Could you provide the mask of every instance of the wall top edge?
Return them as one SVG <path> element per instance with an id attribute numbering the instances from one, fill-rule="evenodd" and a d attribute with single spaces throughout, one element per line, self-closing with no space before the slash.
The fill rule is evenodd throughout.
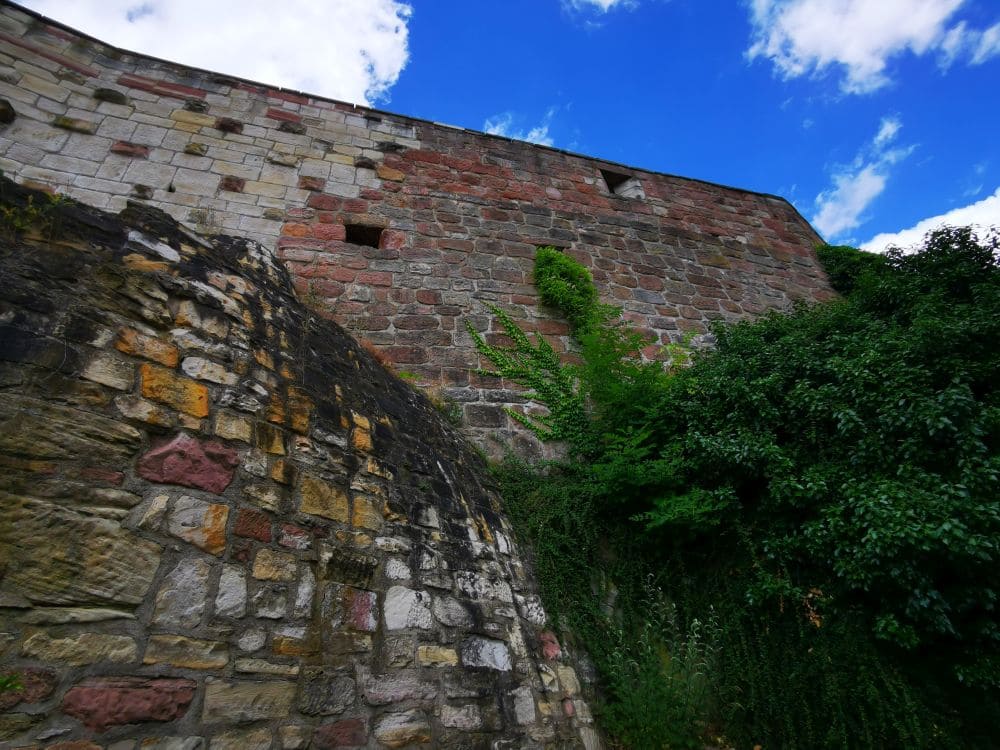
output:
<path id="1" fill-rule="evenodd" d="M 117 53 L 147 60 L 181 71 L 192 71 L 200 74 L 225 77 L 239 83 L 347 107 L 360 114 L 366 114 L 387 116 L 405 123 L 418 123 L 427 127 L 466 133 L 477 138 L 488 139 L 516 145 L 527 150 L 535 150 L 563 155 L 592 163 L 597 168 L 605 167 L 704 185 L 741 194 L 756 196 L 783 203 L 819 237 L 821 236 L 790 201 L 779 195 L 671 173 L 659 171 L 593 156 L 556 147 L 533 143 L 428 119 L 403 114 L 254 80 L 184 64 L 116 46 L 9 0 L 0 0 L 0 7 L 12 8 L 39 22 L 80 38 L 96 43 L 107 49 Z"/>

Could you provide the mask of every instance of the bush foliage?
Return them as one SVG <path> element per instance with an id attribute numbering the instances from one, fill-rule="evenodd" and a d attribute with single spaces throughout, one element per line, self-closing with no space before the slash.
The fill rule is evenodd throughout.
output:
<path id="1" fill-rule="evenodd" d="M 539 250 L 535 281 L 545 302 L 562 308 L 579 339 L 583 365 L 564 366 L 542 339 L 531 340 L 498 311 L 515 344 L 506 350 L 477 341 L 501 374 L 529 385 L 550 415 L 526 422 L 541 438 L 565 441 L 568 459 L 542 468 L 509 463 L 500 471 L 514 521 L 533 544 L 548 605 L 577 632 L 601 668 L 609 690 L 608 726 L 629 747 L 683 747 L 715 729 L 742 747 L 996 747 L 990 724 L 999 718 L 1000 658 L 995 571 L 1000 553 L 1000 378 L 1000 267 L 997 236 L 978 239 L 970 229 L 945 229 L 929 235 L 919 253 L 873 256 L 848 248 L 823 247 L 819 254 L 843 299 L 714 330 L 718 348 L 673 371 L 639 356 L 644 341 L 600 306 L 587 270 L 553 249 Z M 694 631 L 703 642 L 689 654 L 701 665 L 711 653 L 710 689 L 692 706 L 688 688 L 654 657 L 649 588 L 638 584 L 649 575 L 675 611 L 673 636 L 662 635 L 660 646 L 684 655 L 677 634 Z M 654 699 L 685 706 L 688 727 L 637 736 Z M 619 642 L 647 643 L 644 659 L 632 654 L 632 689 L 622 677 L 622 648 L 603 645 L 610 626 L 632 631 Z M 594 593 L 618 590 L 612 614 L 596 605 Z"/>

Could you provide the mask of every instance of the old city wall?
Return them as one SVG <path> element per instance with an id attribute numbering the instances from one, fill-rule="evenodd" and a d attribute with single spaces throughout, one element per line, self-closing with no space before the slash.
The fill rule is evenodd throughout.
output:
<path id="1" fill-rule="evenodd" d="M 0 746 L 57 750 L 293 750 L 297 748 L 599 748 L 600 744 L 583 694 L 593 674 L 576 670 L 547 622 L 525 559 L 515 542 L 481 458 L 422 394 L 391 375 L 335 323 L 319 318 L 296 299 L 288 272 L 258 242 L 221 236 L 207 242 L 152 207 L 134 206 L 116 217 L 72 202 L 48 203 L 45 196 L 0 178 L 0 574 L 0 676 L 18 676 L 22 690 L 0 689 Z"/>
<path id="2" fill-rule="evenodd" d="M 377 349 L 383 358 L 461 406 L 466 428 L 492 453 L 517 436 L 499 405 L 520 400 L 507 384 L 469 373 L 479 363 L 464 322 L 492 334 L 485 303 L 501 304 L 530 329 L 547 334 L 557 347 L 568 347 L 566 323 L 539 307 L 530 274 L 536 245 L 557 245 L 589 266 L 604 300 L 621 305 L 630 319 L 650 333 L 650 354 L 717 319 L 730 320 L 829 296 L 829 287 L 812 250 L 819 237 L 786 201 L 776 197 L 616 165 L 556 150 L 268 87 L 121 51 L 47 22 L 8 4 L 0 7 L 0 97 L 9 102 L 0 136 L 0 168 L 23 183 L 47 187 L 99 208 L 118 212 L 132 199 L 157 207 L 194 229 L 252 237 L 275 250 L 292 275 L 301 298 Z"/>

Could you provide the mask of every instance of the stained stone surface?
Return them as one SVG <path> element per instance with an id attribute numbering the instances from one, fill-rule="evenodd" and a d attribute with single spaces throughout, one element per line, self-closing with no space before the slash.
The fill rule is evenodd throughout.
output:
<path id="1" fill-rule="evenodd" d="M 297 300 L 289 274 L 265 247 L 242 240 L 193 236 L 161 212 L 133 205 L 118 218 L 68 202 L 57 206 L 60 234 L 0 235 L 0 343 L 0 403 L 0 667 L 23 676 L 24 695 L 0 700 L 0 745 L 101 750 L 208 750 L 228 748 L 578 747 L 594 724 L 586 704 L 589 689 L 546 624 L 529 571 L 515 544 L 483 461 L 420 392 L 392 376 L 335 323 L 317 318 Z M 28 204 L 29 192 L 5 180 L 0 195 L 15 210 Z M 573 716 L 551 702 L 570 700 Z"/>

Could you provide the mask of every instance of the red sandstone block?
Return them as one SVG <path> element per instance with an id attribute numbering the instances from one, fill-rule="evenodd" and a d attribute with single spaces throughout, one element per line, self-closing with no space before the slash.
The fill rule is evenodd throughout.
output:
<path id="1" fill-rule="evenodd" d="M 369 208 L 369 203 L 367 200 L 355 199 L 345 199 L 343 203 L 343 210 L 350 213 L 367 213 Z"/>
<path id="2" fill-rule="evenodd" d="M 244 191 L 246 180 L 242 178 L 231 175 L 226 175 L 221 178 L 219 184 L 219 190 L 231 192 L 241 193 Z"/>
<path id="3" fill-rule="evenodd" d="M 357 275 L 356 271 L 336 265 L 328 264 L 323 264 L 315 270 L 314 275 L 316 278 L 327 279 L 344 283 L 350 283 L 354 282 Z"/>
<path id="4" fill-rule="evenodd" d="M 422 304 L 429 305 L 438 305 L 441 301 L 441 295 L 439 291 L 422 289 L 415 292 L 415 299 Z"/>
<path id="5" fill-rule="evenodd" d="M 380 247 L 384 249 L 397 250 L 403 248 L 406 244 L 406 234 L 398 230 L 385 230 L 382 234 Z"/>
<path id="6" fill-rule="evenodd" d="M 297 123 L 302 121 L 301 116 L 293 112 L 284 109 L 271 107 L 267 109 L 265 116 L 271 119 Z"/>
<path id="7" fill-rule="evenodd" d="M 235 523 L 234 532 L 236 536 L 255 539 L 262 542 L 268 543 L 272 540 L 271 522 L 270 517 L 265 513 L 250 509 L 241 509 Z"/>
<path id="8" fill-rule="evenodd" d="M 335 240 L 338 241 L 344 241 L 346 237 L 346 232 L 343 224 L 335 223 L 320 223 L 312 225 L 312 234 L 318 239 L 329 241 Z"/>
<path id="9" fill-rule="evenodd" d="M 343 203 L 342 199 L 336 196 L 319 193 L 314 193 L 307 198 L 307 207 L 323 211 L 334 211 L 338 210 L 342 207 Z"/>
<path id="10" fill-rule="evenodd" d="M 300 176 L 298 182 L 298 188 L 315 192 L 321 192 L 324 188 L 327 181 L 319 177 L 305 176 Z"/>
<path id="11" fill-rule="evenodd" d="M 345 286 L 341 283 L 335 281 L 325 280 L 315 280 L 311 282 L 310 288 L 312 292 L 321 296 L 329 298 L 339 298 L 345 291 Z M 346 313 L 346 310 L 341 311 Z"/>
<path id="12" fill-rule="evenodd" d="M 419 346 L 397 346 L 384 347 L 383 353 L 389 361 L 398 364 L 421 364 L 427 361 L 428 357 L 425 347 Z"/>
<path id="13" fill-rule="evenodd" d="M 201 489 L 220 495 L 231 482 L 239 459 L 236 451 L 216 441 L 202 441 L 182 433 L 172 439 L 158 443 L 138 461 L 137 474 L 148 481 L 167 484 L 174 484 Z"/>
<path id="14" fill-rule="evenodd" d="M 388 287 L 392 286 L 393 278 L 393 274 L 386 272 L 366 271 L 358 274 L 357 282 L 361 284 L 365 284 L 373 286 L 383 286 Z"/>
<path id="15" fill-rule="evenodd" d="M 388 329 L 390 322 L 388 317 L 370 315 L 358 318 L 353 322 L 352 327 L 357 330 L 370 331 L 382 331 Z"/>
<path id="16" fill-rule="evenodd" d="M 149 152 L 149 147 L 125 141 L 116 141 L 110 148 L 111 153 L 142 159 L 148 158 Z"/>
<path id="17" fill-rule="evenodd" d="M 184 715 L 194 696 L 197 685 L 193 680 L 173 678 L 113 677 L 88 678 L 66 692 L 62 702 L 62 712 L 78 719 L 91 731 L 102 732 L 111 727 L 149 721 L 171 721 Z"/>
<path id="18" fill-rule="evenodd" d="M 318 727 L 313 736 L 312 745 L 319 750 L 332 750 L 336 748 L 362 746 L 366 744 L 368 740 L 366 728 L 364 722 L 359 719 L 343 719 L 336 722 Z"/>
<path id="19" fill-rule="evenodd" d="M 427 315 L 397 315 L 392 322 L 396 329 L 403 330 L 424 330 L 435 329 L 439 327 L 439 322 L 435 316 Z"/>

